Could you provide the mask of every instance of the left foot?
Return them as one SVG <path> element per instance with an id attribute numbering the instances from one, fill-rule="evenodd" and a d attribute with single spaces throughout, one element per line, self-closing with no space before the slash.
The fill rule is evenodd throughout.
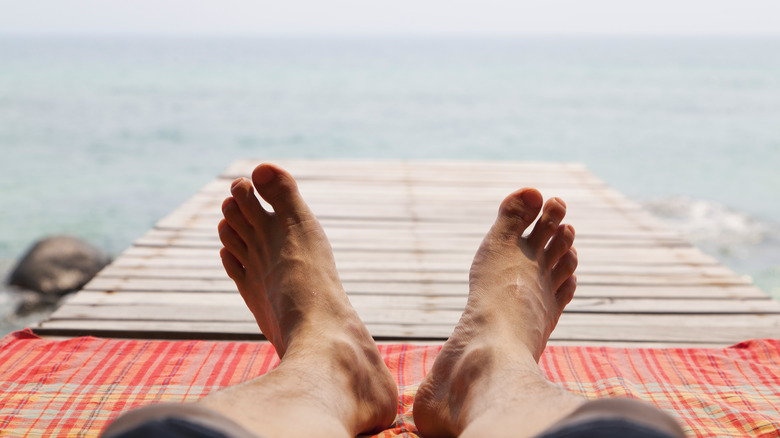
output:
<path id="1" fill-rule="evenodd" d="M 468 301 L 462 317 L 418 389 L 413 408 L 415 423 L 424 437 L 435 437 L 495 435 L 524 436 L 539 432 L 580 405 L 584 400 L 548 382 L 536 364 L 566 304 L 572 299 L 576 284 L 573 274 L 577 264 L 576 253 L 573 249 L 574 231 L 570 226 L 560 225 L 565 213 L 565 204 L 555 197 L 546 203 L 541 217 L 527 237 L 522 234 L 535 220 L 542 206 L 542 195 L 534 189 L 523 189 L 510 195 L 502 202 L 497 219 L 476 253 L 470 272 Z"/>
<path id="2" fill-rule="evenodd" d="M 305 399 L 334 413 L 349 434 L 385 428 L 395 419 L 397 404 L 397 387 L 371 336 L 350 303 L 338 277 L 330 245 L 322 228 L 299 193 L 296 183 L 289 173 L 273 165 L 262 164 L 253 171 L 252 182 L 259 193 L 273 208 L 273 212 L 266 211 L 255 196 L 252 183 L 244 178 L 235 181 L 231 188 L 231 195 L 223 204 L 224 220 L 219 223 L 219 234 L 224 247 L 221 252 L 224 268 L 237 287 L 263 333 L 275 347 L 282 361 L 279 367 L 267 375 L 296 379 L 296 388 L 305 387 Z M 231 403 L 222 396 L 221 402 Z"/>

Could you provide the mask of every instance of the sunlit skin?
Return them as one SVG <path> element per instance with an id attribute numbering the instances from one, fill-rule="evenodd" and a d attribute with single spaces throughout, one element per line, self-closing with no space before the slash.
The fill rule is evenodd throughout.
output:
<path id="1" fill-rule="evenodd" d="M 353 437 L 359 433 L 383 429 L 393 422 L 397 409 L 397 387 L 372 338 L 349 302 L 338 277 L 330 245 L 319 223 L 301 197 L 294 180 L 286 171 L 271 165 L 261 165 L 253 172 L 252 181 L 244 178 L 235 181 L 222 207 L 224 218 L 219 225 L 219 236 L 225 248 L 220 253 L 225 270 L 234 282 L 262 331 L 275 347 L 281 359 L 280 365 L 274 370 L 252 381 L 220 391 L 203 399 L 199 403 L 229 417 L 246 428 L 267 438 L 326 436 Z M 255 196 L 252 185 L 275 211 L 265 211 Z"/>
<path id="2" fill-rule="evenodd" d="M 572 412 L 586 401 L 545 380 L 540 371 L 537 362 L 564 308 L 572 299 L 576 286 L 577 253 L 573 248 L 574 230 L 570 225 L 561 225 L 566 209 L 564 202 L 555 197 L 542 206 L 542 195 L 534 189 L 522 189 L 508 196 L 501 204 L 497 219 L 477 251 L 470 272 L 468 303 L 460 321 L 419 388 L 414 405 L 415 423 L 425 437 L 461 436 L 486 436 L 485 431 L 490 430 L 489 436 L 529 436 L 539 432 Z M 523 234 L 538 216 L 542 209 L 541 217 L 525 238 Z"/>
<path id="3" fill-rule="evenodd" d="M 249 382 L 220 390 L 200 400 L 197 405 L 222 414 L 252 432 L 267 438 L 305 436 L 353 437 L 360 433 L 380 430 L 391 425 L 397 412 L 398 390 L 372 338 L 350 303 L 339 280 L 331 247 L 320 224 L 302 198 L 291 175 L 279 167 L 265 163 L 255 168 L 251 180 L 242 178 L 232 183 L 231 194 L 222 205 L 224 218 L 219 225 L 222 261 L 262 331 L 278 351 L 282 363 L 274 370 Z M 576 287 L 577 254 L 573 247 L 575 229 L 562 223 L 567 207 L 558 197 L 544 202 L 536 189 L 521 189 L 509 195 L 500 205 L 497 219 L 477 251 L 470 271 L 469 296 L 464 314 L 419 388 L 414 405 L 414 420 L 423 437 L 460 436 L 531 436 L 547 429 L 593 418 L 630 418 L 636 422 L 653 425 L 662 424 L 671 435 L 683 434 L 674 421 L 653 407 L 625 400 L 606 400 L 590 402 L 547 381 L 536 364 L 566 305 L 572 300 Z M 253 190 L 269 203 L 274 211 L 263 209 Z"/>

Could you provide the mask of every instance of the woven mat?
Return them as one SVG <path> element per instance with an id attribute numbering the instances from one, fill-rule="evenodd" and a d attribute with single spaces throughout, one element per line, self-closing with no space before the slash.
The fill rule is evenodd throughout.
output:
<path id="1" fill-rule="evenodd" d="M 191 341 L 148 341 L 103 339 L 87 337 L 59 340 L 40 339 L 28 331 L 12 333 L 0 341 L 0 437 L 95 437 L 115 417 L 126 410 L 151 403 L 193 401 L 208 393 L 265 373 L 279 363 L 272 346 L 266 343 Z M 724 349 L 636 349 L 581 347 L 548 347 L 540 362 L 550 379 L 575 392 L 590 398 L 622 396 L 647 400 L 679 419 L 691 436 L 743 436 L 780 437 L 780 340 L 753 340 Z M 431 365 L 440 347 L 399 344 L 379 347 L 400 388 L 399 421 L 378 437 L 418 436 L 412 418 L 411 408 L 417 386 Z"/>

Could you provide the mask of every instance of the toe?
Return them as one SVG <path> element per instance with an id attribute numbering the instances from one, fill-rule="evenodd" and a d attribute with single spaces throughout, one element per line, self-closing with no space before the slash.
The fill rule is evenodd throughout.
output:
<path id="1" fill-rule="evenodd" d="M 238 284 L 244 280 L 246 274 L 243 266 L 235 256 L 226 248 L 222 248 L 220 251 L 221 260 L 226 272 L 231 279 Z"/>
<path id="2" fill-rule="evenodd" d="M 545 268 L 548 269 L 552 268 L 559 260 L 562 256 L 566 254 L 571 247 L 574 241 L 574 229 L 569 225 L 559 225 L 559 226 L 544 251 L 543 263 Z"/>
<path id="3" fill-rule="evenodd" d="M 265 223 L 265 219 L 268 217 L 268 213 L 264 210 L 254 193 L 251 182 L 246 178 L 239 178 L 232 183 L 231 188 L 231 194 L 245 219 L 247 222 L 256 226 L 261 226 Z"/>
<path id="4" fill-rule="evenodd" d="M 519 238 L 527 227 L 531 224 L 538 215 L 542 205 L 542 196 L 536 189 L 530 188 L 525 188 L 512 193 L 506 197 L 501 204 L 497 220 L 494 228 L 503 235 L 510 238 L 515 239 Z"/>
<path id="5" fill-rule="evenodd" d="M 226 222 L 245 240 L 249 240 L 253 233 L 253 227 L 246 219 L 236 201 L 233 197 L 230 197 L 225 199 L 222 205 L 222 211 Z"/>
<path id="6" fill-rule="evenodd" d="M 533 248 L 537 250 L 542 250 L 556 231 L 566 212 L 566 207 L 564 202 L 559 198 L 552 198 L 545 203 L 541 217 L 534 227 L 528 237 L 528 244 Z"/>
<path id="7" fill-rule="evenodd" d="M 561 257 L 552 269 L 551 279 L 553 290 L 558 290 L 565 281 L 574 274 L 576 268 L 578 263 L 577 254 L 572 250 L 570 250 Z"/>
<path id="8" fill-rule="evenodd" d="M 268 202 L 273 208 L 275 213 L 281 216 L 301 219 L 313 217 L 298 190 L 297 184 L 292 176 L 286 171 L 276 166 L 269 164 L 262 164 L 256 167 L 252 175 L 252 180 L 262 198 Z"/>
<path id="9" fill-rule="evenodd" d="M 572 275 L 566 279 L 558 289 L 556 293 L 556 300 L 559 306 L 562 310 L 572 299 L 574 295 L 576 288 L 577 284 L 577 280 L 576 276 Z"/>
<path id="10" fill-rule="evenodd" d="M 247 245 L 239 235 L 229 224 L 226 220 L 222 220 L 218 227 L 218 232 L 220 240 L 223 244 L 226 250 L 230 252 L 242 265 L 246 265 L 248 254 Z"/>

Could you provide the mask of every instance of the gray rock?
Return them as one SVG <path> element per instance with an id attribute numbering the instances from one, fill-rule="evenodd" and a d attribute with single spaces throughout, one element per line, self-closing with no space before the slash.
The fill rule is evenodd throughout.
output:
<path id="1" fill-rule="evenodd" d="M 24 256 L 12 271 L 8 283 L 15 286 L 39 292 L 46 295 L 57 296 L 78 290 L 88 282 L 99 271 L 110 262 L 109 256 L 97 248 L 79 239 L 68 236 L 53 236 L 38 241 Z"/>
<path id="2" fill-rule="evenodd" d="M 17 302 L 14 312 L 17 317 L 24 317 L 41 313 L 41 319 L 45 319 L 52 312 L 56 309 L 62 297 L 57 295 L 48 295 L 29 290 L 21 289 L 14 292 Z"/>

